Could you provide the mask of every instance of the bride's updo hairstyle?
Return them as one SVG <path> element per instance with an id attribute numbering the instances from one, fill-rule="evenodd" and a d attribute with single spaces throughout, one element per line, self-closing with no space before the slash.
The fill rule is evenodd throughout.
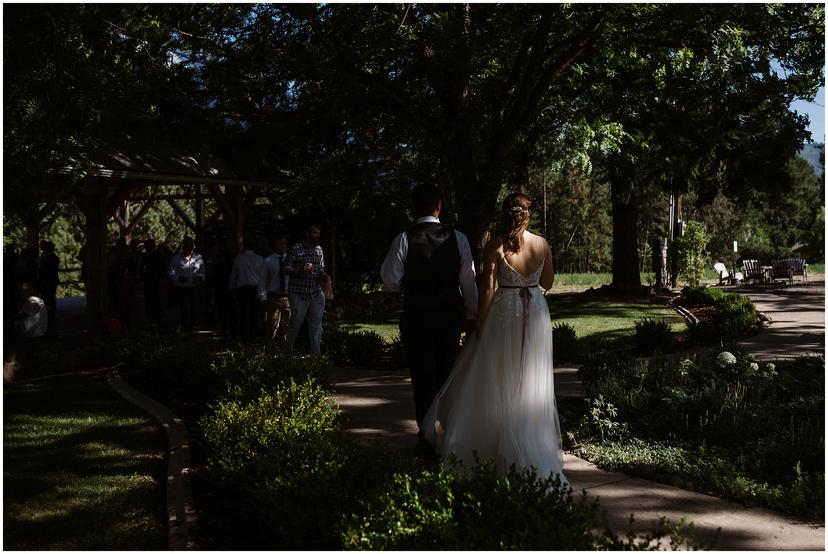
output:
<path id="1" fill-rule="evenodd" d="M 530 221 L 530 210 L 532 203 L 530 199 L 525 195 L 521 193 L 512 193 L 503 201 L 501 212 L 501 233 L 503 241 L 503 247 L 506 252 L 518 253 L 523 246 L 523 234 L 527 227 Z"/>

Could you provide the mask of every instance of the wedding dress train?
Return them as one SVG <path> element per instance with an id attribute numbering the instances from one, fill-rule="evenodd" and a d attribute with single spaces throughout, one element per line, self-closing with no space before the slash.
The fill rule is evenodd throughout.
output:
<path id="1" fill-rule="evenodd" d="M 556 473 L 567 483 L 562 471 L 559 422 L 554 394 L 552 327 L 546 300 L 537 285 L 542 266 L 527 277 L 519 273 L 502 256 L 497 263 L 497 287 L 488 314 L 478 336 L 471 336 L 461 351 L 450 375 L 426 414 L 423 424 L 424 435 L 443 455 L 444 464 L 453 453 L 468 469 L 474 466 L 474 451 L 483 460 L 493 460 L 499 471 L 505 471 L 513 462 L 520 468 L 533 467 L 540 477 L 545 478 Z"/>

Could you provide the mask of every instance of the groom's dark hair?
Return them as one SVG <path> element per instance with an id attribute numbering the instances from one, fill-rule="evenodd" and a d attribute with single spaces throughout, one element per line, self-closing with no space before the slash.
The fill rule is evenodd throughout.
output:
<path id="1" fill-rule="evenodd" d="M 413 192 L 413 206 L 417 216 L 429 215 L 439 208 L 442 202 L 442 195 L 437 186 L 424 184 L 416 187 Z"/>

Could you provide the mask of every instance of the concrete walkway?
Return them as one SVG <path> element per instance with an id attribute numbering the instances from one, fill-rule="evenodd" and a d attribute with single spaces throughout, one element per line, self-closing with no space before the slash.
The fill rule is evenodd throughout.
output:
<path id="1" fill-rule="evenodd" d="M 824 355 L 825 339 L 825 281 L 796 282 L 792 285 L 776 286 L 769 289 L 760 289 L 742 286 L 734 291 L 751 298 L 759 312 L 763 312 L 771 317 L 773 321 L 768 328 L 753 336 L 740 341 L 738 345 L 746 350 L 753 352 L 760 361 L 779 360 L 820 353 Z"/>

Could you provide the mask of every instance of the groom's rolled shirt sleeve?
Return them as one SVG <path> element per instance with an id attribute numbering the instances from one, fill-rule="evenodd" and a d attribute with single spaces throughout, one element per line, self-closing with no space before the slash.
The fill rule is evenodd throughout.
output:
<path id="1" fill-rule="evenodd" d="M 475 277 L 475 269 L 470 247 L 467 237 L 459 231 L 455 231 L 461 259 L 459 278 L 459 282 L 465 308 L 465 319 L 472 320 L 476 318 L 478 305 L 478 294 Z"/>
<path id="2" fill-rule="evenodd" d="M 386 290 L 392 292 L 398 292 L 401 288 L 401 284 L 404 274 L 404 266 L 407 255 L 408 246 L 405 232 L 401 233 L 395 238 L 383 263 L 380 270 L 381 276 Z"/>

